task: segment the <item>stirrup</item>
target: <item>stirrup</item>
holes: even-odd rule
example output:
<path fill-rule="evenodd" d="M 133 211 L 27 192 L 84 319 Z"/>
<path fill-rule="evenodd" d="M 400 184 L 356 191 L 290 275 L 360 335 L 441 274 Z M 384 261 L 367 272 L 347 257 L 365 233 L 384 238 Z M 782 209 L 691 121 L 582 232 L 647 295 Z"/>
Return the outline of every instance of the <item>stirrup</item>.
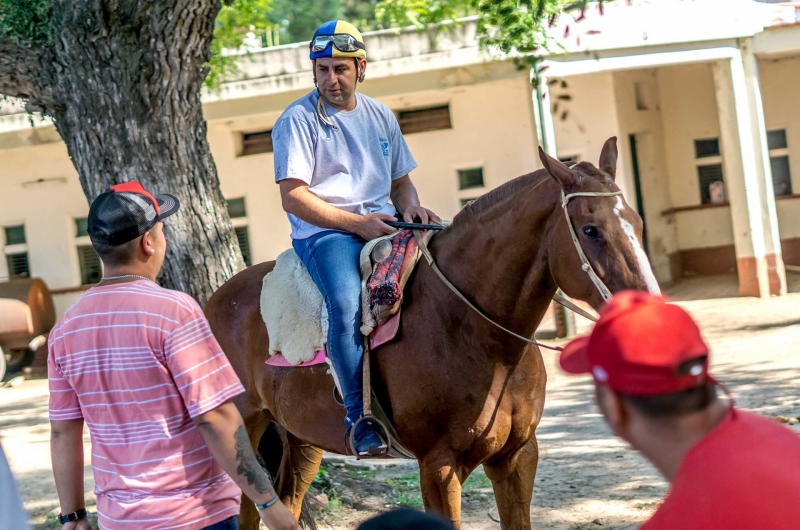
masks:
<path fill-rule="evenodd" d="M 359 418 L 348 430 L 345 435 L 346 437 L 346 448 L 352 455 L 356 456 L 357 460 L 361 460 L 362 458 L 355 449 L 355 437 L 356 427 L 363 422 L 368 422 L 372 423 L 373 427 L 379 426 L 383 436 L 381 436 L 381 433 L 377 433 L 379 437 L 386 443 L 386 448 L 381 454 L 364 456 L 364 458 L 383 456 L 389 454 L 391 447 L 391 439 L 387 428 L 382 422 L 372 415 L 367 415 Z"/>

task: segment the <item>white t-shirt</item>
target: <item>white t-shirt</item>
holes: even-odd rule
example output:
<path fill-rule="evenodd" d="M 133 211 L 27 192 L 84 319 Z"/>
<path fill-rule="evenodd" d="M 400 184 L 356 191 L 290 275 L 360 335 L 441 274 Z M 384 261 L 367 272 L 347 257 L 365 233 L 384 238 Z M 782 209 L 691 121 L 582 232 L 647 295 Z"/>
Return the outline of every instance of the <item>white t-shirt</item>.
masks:
<path fill-rule="evenodd" d="M 333 129 L 318 119 L 316 109 L 319 93 L 315 90 L 293 103 L 287 108 L 276 123 L 272 133 L 276 182 L 289 178 L 299 179 L 308 184 L 310 192 L 333 206 L 352 213 L 363 215 L 379 212 L 394 215 L 395 209 L 389 202 L 391 182 L 410 173 L 417 165 L 402 135 L 396 117 L 388 107 L 362 94 L 356 94 L 357 104 L 353 111 L 341 111 L 325 104 L 329 116 L 338 129 Z M 325 230 L 288 213 L 294 239 L 305 239 Z"/>

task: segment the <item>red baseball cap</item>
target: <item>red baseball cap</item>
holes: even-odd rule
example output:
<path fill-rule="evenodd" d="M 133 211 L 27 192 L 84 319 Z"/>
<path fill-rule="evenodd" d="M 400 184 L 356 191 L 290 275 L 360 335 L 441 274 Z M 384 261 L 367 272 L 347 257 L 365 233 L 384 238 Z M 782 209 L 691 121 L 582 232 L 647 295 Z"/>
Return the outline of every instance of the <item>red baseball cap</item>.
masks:
<path fill-rule="evenodd" d="M 600 317 L 590 335 L 576 339 L 567 344 L 560 356 L 560 367 L 570 374 L 591 374 L 596 382 L 607 385 L 617 392 L 630 395 L 649 396 L 676 392 L 699 385 L 710 379 L 708 372 L 708 348 L 701 336 L 699 328 L 688 313 L 679 306 L 667 303 L 662 297 L 639 291 L 626 291 L 616 295 L 600 311 Z M 687 362 L 704 357 L 701 363 L 692 365 L 685 374 L 678 369 Z"/>

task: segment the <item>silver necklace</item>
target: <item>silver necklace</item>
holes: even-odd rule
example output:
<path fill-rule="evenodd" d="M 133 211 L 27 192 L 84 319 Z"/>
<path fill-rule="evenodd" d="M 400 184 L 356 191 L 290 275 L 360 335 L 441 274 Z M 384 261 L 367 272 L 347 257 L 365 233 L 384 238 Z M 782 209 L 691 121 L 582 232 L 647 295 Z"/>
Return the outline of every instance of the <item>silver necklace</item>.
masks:
<path fill-rule="evenodd" d="M 143 279 L 155 283 L 157 283 L 149 278 L 140 275 L 132 274 L 127 274 L 125 275 L 114 276 L 106 277 L 101 277 L 101 281 L 111 280 L 115 280 L 129 278 L 134 278 Z"/>

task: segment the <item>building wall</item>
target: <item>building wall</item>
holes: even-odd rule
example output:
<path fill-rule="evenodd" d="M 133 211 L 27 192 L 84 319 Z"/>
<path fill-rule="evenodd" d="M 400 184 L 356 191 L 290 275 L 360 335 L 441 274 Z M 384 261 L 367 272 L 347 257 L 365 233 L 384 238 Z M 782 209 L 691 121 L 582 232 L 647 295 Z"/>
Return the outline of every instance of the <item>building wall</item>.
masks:
<path fill-rule="evenodd" d="M 79 285 L 79 270 L 75 239 L 75 229 L 74 218 L 87 216 L 88 206 L 80 186 L 76 172 L 68 156 L 65 144 L 59 142 L 2 151 L 0 167 L 0 196 L 2 203 L 0 210 L 0 226 L 24 224 L 27 242 L 29 265 L 32 275 L 44 278 L 52 290 Z M 5 277 L 8 273 L 4 256 L 0 261 L 0 277 Z M 5 239 L 4 231 L 0 230 L 0 239 Z M 47 179 L 65 179 L 62 182 Z M 34 183 L 40 179 L 46 179 L 40 183 Z"/>
<path fill-rule="evenodd" d="M 633 160 L 630 148 L 630 135 L 635 136 L 643 209 L 639 214 L 643 217 L 647 238 L 647 251 L 657 279 L 662 283 L 668 283 L 674 280 L 670 256 L 678 250 L 677 230 L 674 221 L 661 213 L 671 207 L 671 201 L 669 187 L 670 179 L 667 171 L 663 124 L 657 73 L 654 69 L 615 72 L 614 77 L 614 86 L 621 147 L 621 156 L 618 163 L 625 167 L 627 174 L 634 178 Z M 632 194 L 627 199 L 634 208 L 638 208 L 636 195 Z"/>
<path fill-rule="evenodd" d="M 798 87 L 800 87 L 800 55 L 779 59 L 759 60 L 759 69 L 766 126 L 767 130 L 786 129 L 788 152 L 793 193 L 800 196 L 800 105 L 798 105 Z M 800 266 L 800 198 L 782 198 L 777 201 L 777 209 L 781 240 L 783 241 L 783 250 L 787 263 Z"/>
<path fill-rule="evenodd" d="M 713 75 L 710 64 L 701 63 L 660 68 L 657 74 L 664 131 L 666 162 L 669 175 L 669 190 L 672 208 L 700 206 L 701 200 L 693 140 L 720 137 L 720 129 Z M 679 249 L 708 248 L 734 244 L 730 212 L 727 206 L 689 211 L 681 211 L 671 214 L 677 226 Z"/>
<path fill-rule="evenodd" d="M 531 90 L 525 72 L 518 72 L 512 67 L 433 72 L 396 83 L 392 93 L 388 84 L 365 84 L 364 88 L 393 109 L 415 108 L 448 103 L 450 107 L 452 129 L 409 134 L 406 139 L 420 166 L 412 175 L 424 204 L 446 218 L 452 218 L 460 208 L 460 199 L 472 199 L 509 180 L 538 169 L 531 103 Z M 80 284 L 80 269 L 77 256 L 74 219 L 88 215 L 88 206 L 63 142 L 2 150 L 3 163 L 0 167 L 0 227 L 25 223 L 31 274 L 43 278 L 53 290 L 76 287 Z M 281 206 L 279 188 L 274 182 L 272 153 L 239 157 L 241 133 L 271 129 L 286 104 L 304 92 L 249 101 L 243 100 L 206 105 L 206 114 L 209 118 L 208 138 L 219 173 L 223 193 L 226 198 L 245 197 L 253 262 L 271 260 L 290 246 L 289 225 Z M 457 169 L 483 167 L 485 187 L 458 192 Z M 60 315 L 81 293 L 64 293 L 57 298 L 57 309 Z M 65 183 L 45 183 L 24 187 L 23 182 L 65 176 Z M 5 260 L 0 260 L 0 276 L 5 275 Z"/>
<path fill-rule="evenodd" d="M 473 199 L 511 179 L 538 169 L 529 85 L 526 77 L 518 75 L 508 79 L 413 92 L 401 92 L 412 87 L 399 84 L 396 88 L 401 94 L 385 94 L 379 90 L 371 90 L 377 99 L 394 110 L 450 104 L 452 129 L 423 132 L 407 135 L 406 140 L 420 167 L 410 175 L 418 189 L 423 204 L 450 220 L 461 209 L 460 199 Z M 291 245 L 288 222 L 281 206 L 279 188 L 274 182 L 273 157 L 271 153 L 237 157 L 237 139 L 241 132 L 271 129 L 283 109 L 274 110 L 267 100 L 250 106 L 252 114 L 248 116 L 210 121 L 208 136 L 219 172 L 223 194 L 228 198 L 246 197 L 251 247 L 254 262 L 271 260 Z M 458 191 L 457 170 L 482 166 L 485 188 Z M 430 74 L 441 79 L 460 72 Z M 371 86 L 365 84 L 365 92 L 369 94 Z"/>
<path fill-rule="evenodd" d="M 559 158 L 577 156 L 579 161 L 585 160 L 597 165 L 603 145 L 612 136 L 619 136 L 616 101 L 614 92 L 613 73 L 602 73 L 566 78 L 567 87 L 563 87 L 559 82 L 551 87 L 551 96 L 557 146 Z M 634 187 L 624 165 L 618 164 L 616 181 L 629 203 L 635 204 Z M 628 148 L 624 141 L 618 137 L 618 149 L 622 159 Z M 561 96 L 569 97 L 569 100 L 560 99 Z"/>

